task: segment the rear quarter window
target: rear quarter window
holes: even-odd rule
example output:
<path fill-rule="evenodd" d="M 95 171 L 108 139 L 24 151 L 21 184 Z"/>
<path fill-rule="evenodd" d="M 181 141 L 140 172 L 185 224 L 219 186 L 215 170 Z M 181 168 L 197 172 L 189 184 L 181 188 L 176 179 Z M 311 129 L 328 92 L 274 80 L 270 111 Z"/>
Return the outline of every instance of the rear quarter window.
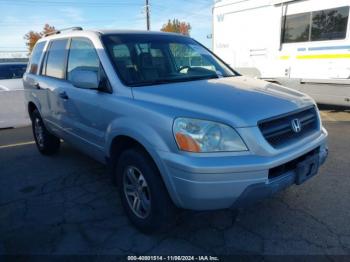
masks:
<path fill-rule="evenodd" d="M 35 74 L 37 74 L 41 57 L 46 43 L 45 41 L 43 42 L 41 42 L 37 43 L 32 52 L 29 65 L 28 66 L 28 73 Z"/>

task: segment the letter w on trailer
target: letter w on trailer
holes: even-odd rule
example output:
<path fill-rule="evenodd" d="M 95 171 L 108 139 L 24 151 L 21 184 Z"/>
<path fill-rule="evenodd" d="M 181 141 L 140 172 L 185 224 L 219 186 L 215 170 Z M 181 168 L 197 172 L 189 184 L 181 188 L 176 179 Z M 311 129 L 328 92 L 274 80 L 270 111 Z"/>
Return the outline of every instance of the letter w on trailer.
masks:
<path fill-rule="evenodd" d="M 213 49 L 222 59 L 243 74 L 257 77 L 289 87 L 296 89 L 308 94 L 320 103 L 350 106 L 350 61 L 349 10 L 350 0 L 339 0 L 335 1 L 323 0 L 220 0 L 215 3 L 213 10 Z"/>

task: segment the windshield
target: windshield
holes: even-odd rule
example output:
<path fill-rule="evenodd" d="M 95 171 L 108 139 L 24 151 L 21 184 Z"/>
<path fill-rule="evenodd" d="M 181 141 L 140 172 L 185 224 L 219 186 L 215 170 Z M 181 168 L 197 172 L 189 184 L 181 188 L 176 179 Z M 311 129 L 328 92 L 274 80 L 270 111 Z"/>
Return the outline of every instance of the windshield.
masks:
<path fill-rule="evenodd" d="M 173 35 L 149 34 L 120 34 L 116 35 L 104 35 L 102 39 L 117 72 L 122 81 L 129 86 L 136 86 L 151 85 L 175 82 L 191 81 L 203 79 L 208 79 L 234 76 L 235 73 L 206 49 L 191 38 Z"/>

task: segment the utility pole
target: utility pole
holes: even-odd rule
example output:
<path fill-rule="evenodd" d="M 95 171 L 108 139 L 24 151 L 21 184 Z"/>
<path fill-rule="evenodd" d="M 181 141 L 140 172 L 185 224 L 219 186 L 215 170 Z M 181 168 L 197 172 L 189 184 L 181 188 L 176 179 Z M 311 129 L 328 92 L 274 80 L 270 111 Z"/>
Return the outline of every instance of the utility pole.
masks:
<path fill-rule="evenodd" d="M 146 8 L 145 6 L 146 10 L 146 15 L 147 31 L 151 30 L 150 29 L 150 11 L 149 0 L 146 0 Z"/>

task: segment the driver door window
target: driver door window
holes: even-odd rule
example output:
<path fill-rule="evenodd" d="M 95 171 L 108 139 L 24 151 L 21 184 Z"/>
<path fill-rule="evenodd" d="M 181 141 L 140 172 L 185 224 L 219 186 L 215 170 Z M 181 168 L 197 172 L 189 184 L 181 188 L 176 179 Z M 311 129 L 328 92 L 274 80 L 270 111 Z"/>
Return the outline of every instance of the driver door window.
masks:
<path fill-rule="evenodd" d="M 90 40 L 81 38 L 73 38 L 71 42 L 69 54 L 68 64 L 67 71 L 67 80 L 72 81 L 72 76 L 75 70 L 80 70 L 85 69 L 95 71 L 99 73 L 100 64 L 98 56 L 95 49 Z"/>

